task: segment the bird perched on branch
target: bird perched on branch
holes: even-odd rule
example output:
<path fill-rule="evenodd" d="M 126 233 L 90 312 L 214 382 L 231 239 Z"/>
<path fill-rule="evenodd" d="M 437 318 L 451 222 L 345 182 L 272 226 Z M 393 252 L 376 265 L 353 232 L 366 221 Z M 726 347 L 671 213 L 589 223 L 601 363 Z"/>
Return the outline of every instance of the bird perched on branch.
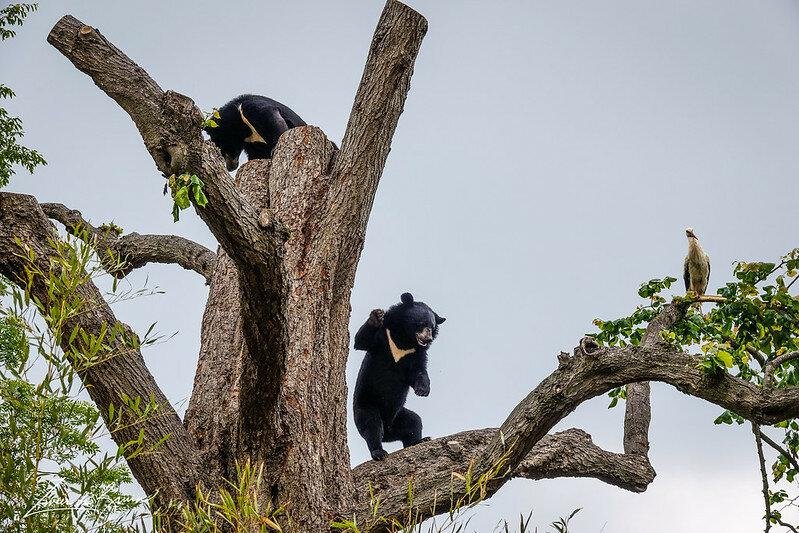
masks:
<path fill-rule="evenodd" d="M 692 291 L 698 296 L 704 295 L 708 285 L 710 273 L 710 262 L 708 254 L 704 252 L 692 228 L 685 229 L 688 240 L 688 253 L 684 261 L 684 279 L 686 291 Z"/>

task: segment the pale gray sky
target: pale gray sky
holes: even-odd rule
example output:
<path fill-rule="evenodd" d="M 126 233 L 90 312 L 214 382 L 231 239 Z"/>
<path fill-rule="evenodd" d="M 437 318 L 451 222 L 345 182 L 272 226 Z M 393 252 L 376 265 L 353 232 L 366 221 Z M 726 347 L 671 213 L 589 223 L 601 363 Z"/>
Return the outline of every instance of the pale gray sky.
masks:
<path fill-rule="evenodd" d="M 613 318 L 633 310 L 640 281 L 679 273 L 686 248 L 683 227 L 693 226 L 713 259 L 712 287 L 727 281 L 733 260 L 774 258 L 797 245 L 796 215 L 799 119 L 799 4 L 788 0 L 648 0 L 492 2 L 411 1 L 430 23 L 378 194 L 354 291 L 352 328 L 362 323 L 371 308 L 391 305 L 407 289 L 448 319 L 430 356 L 432 394 L 409 400 L 432 436 L 500 424 L 512 407 L 555 367 L 558 350 L 571 350 L 596 317 Z M 0 45 L 1 80 L 19 93 L 9 107 L 24 118 L 27 144 L 40 150 L 50 163 L 31 177 L 20 174 L 10 188 L 79 209 L 95 222 L 113 220 L 128 231 L 177 233 L 212 246 L 215 240 L 191 212 L 173 225 L 170 200 L 160 195 L 163 183 L 128 116 L 45 41 L 47 32 L 67 12 L 98 28 L 166 88 L 184 92 L 207 110 L 242 92 L 261 93 L 285 103 L 340 142 L 382 1 L 330 2 L 44 2 L 15 38 Z M 486 532 L 499 520 L 532 510 L 539 526 L 582 506 L 573 524 L 579 532 L 754 531 L 762 516 L 759 474 L 749 429 L 712 426 L 719 409 L 660 385 L 653 386 L 652 461 L 659 475 L 645 494 L 631 494 L 593 480 L 514 481 L 478 511 L 471 525 Z M 148 363 L 168 396 L 183 410 L 191 388 L 206 288 L 199 277 L 175 267 L 154 266 L 132 275 L 134 287 L 148 278 L 168 294 L 118 307 L 119 317 L 141 330 L 157 319 L 162 332 L 180 331 L 176 339 L 148 353 Z M 621 450 L 622 409 L 606 410 L 606 397 L 585 404 L 558 427 L 582 427 L 608 449 Z M 354 464 L 367 459 L 367 449 L 351 423 L 350 446 Z M 362 355 L 353 351 L 347 373 L 351 390 Z"/>

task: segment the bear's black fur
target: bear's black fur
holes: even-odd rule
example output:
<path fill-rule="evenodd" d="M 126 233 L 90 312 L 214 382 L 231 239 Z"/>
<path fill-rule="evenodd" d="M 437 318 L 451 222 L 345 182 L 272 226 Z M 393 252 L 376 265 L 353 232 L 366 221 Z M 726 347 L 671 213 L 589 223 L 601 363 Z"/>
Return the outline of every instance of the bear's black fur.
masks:
<path fill-rule="evenodd" d="M 385 313 L 379 309 L 372 311 L 368 320 L 355 335 L 354 349 L 367 351 L 360 369 L 354 392 L 354 418 L 358 431 L 366 441 L 373 460 L 383 460 L 388 453 L 382 448 L 382 442 L 401 441 L 405 448 L 423 441 L 421 417 L 404 406 L 410 386 L 418 396 L 427 396 L 430 391 L 430 382 L 427 370 L 427 350 L 437 335 L 439 326 L 446 319 L 439 316 L 425 303 L 415 302 L 411 293 L 403 293 L 401 297 L 401 303 L 393 306 Z"/>
<path fill-rule="evenodd" d="M 225 159 L 228 171 L 233 171 L 238 167 L 240 154 L 244 149 L 249 159 L 266 159 L 271 157 L 280 135 L 289 129 L 306 125 L 305 121 L 287 106 L 264 96 L 246 94 L 238 96 L 218 109 L 220 118 L 214 120 L 218 126 L 205 128 L 211 139 L 220 149 Z"/>

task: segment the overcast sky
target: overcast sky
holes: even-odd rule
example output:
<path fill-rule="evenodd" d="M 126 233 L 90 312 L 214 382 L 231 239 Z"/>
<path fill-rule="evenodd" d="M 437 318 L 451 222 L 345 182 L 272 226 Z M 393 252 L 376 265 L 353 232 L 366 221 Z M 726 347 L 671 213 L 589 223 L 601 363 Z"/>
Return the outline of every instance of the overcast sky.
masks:
<path fill-rule="evenodd" d="M 683 228 L 693 226 L 713 261 L 712 288 L 727 282 L 734 260 L 773 259 L 799 244 L 796 219 L 799 116 L 799 3 L 787 0 L 653 0 L 474 2 L 419 0 L 410 3 L 430 21 L 376 200 L 353 294 L 351 332 L 361 324 L 371 308 L 391 305 L 407 290 L 448 319 L 430 353 L 431 396 L 408 402 L 423 418 L 426 434 L 436 437 L 466 429 L 499 425 L 515 404 L 556 367 L 556 353 L 573 348 L 595 317 L 616 318 L 637 306 L 639 282 L 667 275 L 678 277 L 687 247 Z M 128 231 L 180 234 L 215 247 L 212 235 L 192 212 L 173 225 L 163 182 L 129 117 L 44 40 L 59 16 L 69 13 L 92 25 L 149 72 L 162 87 L 185 93 L 206 111 L 245 91 L 277 98 L 340 143 L 382 1 L 329 2 L 43 2 L 14 39 L 0 44 L 1 80 L 19 94 L 7 107 L 24 118 L 27 145 L 39 149 L 50 163 L 31 177 L 20 173 L 10 188 L 79 209 L 94 222 L 114 221 Z M 713 426 L 719 408 L 654 384 L 651 459 L 658 476 L 645 494 L 632 494 L 594 480 L 514 481 L 480 509 L 470 525 L 486 532 L 501 518 L 532 510 L 539 526 L 582 506 L 573 523 L 577 532 L 755 531 L 763 512 L 753 439 L 747 427 Z M 190 394 L 199 341 L 199 323 L 207 291 L 200 277 L 176 267 L 151 266 L 129 277 L 132 286 L 159 285 L 167 294 L 118 307 L 118 317 L 142 331 L 156 319 L 160 330 L 179 335 L 146 355 L 149 365 L 167 395 L 182 412 Z M 557 427 L 582 427 L 607 449 L 621 450 L 623 408 L 608 410 L 606 397 L 582 406 Z M 368 450 L 350 420 L 350 448 L 353 464 L 367 460 Z M 352 351 L 347 381 L 351 390 L 363 354 Z"/>

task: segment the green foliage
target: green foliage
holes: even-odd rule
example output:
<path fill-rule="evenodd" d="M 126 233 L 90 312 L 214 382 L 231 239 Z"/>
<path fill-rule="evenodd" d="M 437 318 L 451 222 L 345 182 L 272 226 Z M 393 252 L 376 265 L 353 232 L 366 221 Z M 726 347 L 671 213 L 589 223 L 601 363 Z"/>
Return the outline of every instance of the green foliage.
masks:
<path fill-rule="evenodd" d="M 608 406 L 609 409 L 615 407 L 618 403 L 619 400 L 626 400 L 627 394 L 626 387 L 617 387 L 609 392 L 608 395 L 612 400 Z"/>
<path fill-rule="evenodd" d="M 714 420 L 714 424 L 725 424 L 730 425 L 734 422 L 739 425 L 744 424 L 744 418 L 726 409 L 723 413 Z"/>
<path fill-rule="evenodd" d="M 0 11 L 0 41 L 16 36 L 16 32 L 11 27 L 17 26 L 21 26 L 28 14 L 32 13 L 38 9 L 38 4 L 29 4 L 20 3 L 9 5 Z"/>
<path fill-rule="evenodd" d="M 532 511 L 525 517 L 524 515 L 520 514 L 519 518 L 518 533 L 526 533 L 529 529 L 529 525 L 532 518 Z M 501 529 L 504 533 L 510 533 L 509 524 L 507 520 L 503 520 L 500 525 Z"/>
<path fill-rule="evenodd" d="M 19 140 L 24 134 L 21 119 L 9 114 L 5 108 L 0 107 L 0 187 L 6 186 L 14 174 L 14 165 L 19 165 L 32 173 L 37 166 L 46 164 L 44 158 L 36 151 L 25 147 L 19 144 Z M 36 4 L 13 4 L 0 10 L 0 40 L 5 40 L 12 37 L 16 34 L 13 27 L 21 25 L 28 14 L 38 9 Z M 0 98 L 5 99 L 13 98 L 15 94 L 12 89 L 0 83 Z"/>
<path fill-rule="evenodd" d="M 219 127 L 217 121 L 221 119 L 218 109 L 214 108 L 210 113 L 206 112 L 203 123 L 203 129 Z"/>
<path fill-rule="evenodd" d="M 242 465 L 236 464 L 236 482 L 228 481 L 228 487 L 221 487 L 215 491 L 204 491 L 198 488 L 195 502 L 190 505 L 179 505 L 177 509 L 169 509 L 158 512 L 154 520 L 157 530 L 177 530 L 195 533 L 215 533 L 223 531 L 232 531 L 236 533 L 246 533 L 257 531 L 261 533 L 278 532 L 283 531 L 277 519 L 285 515 L 285 508 L 273 506 L 271 502 L 259 503 L 258 495 L 262 490 L 263 466 L 254 467 L 248 462 Z"/>
<path fill-rule="evenodd" d="M 196 174 L 192 174 L 184 173 L 179 176 L 173 175 L 169 176 L 167 184 L 171 192 L 174 201 L 172 213 L 174 222 L 179 221 L 180 211 L 189 208 L 192 203 L 199 207 L 205 207 L 208 202 L 207 198 L 203 192 L 204 184 Z"/>
<path fill-rule="evenodd" d="M 103 430 L 95 405 L 78 398 L 79 388 L 74 379 L 74 372 L 45 335 L 38 333 L 34 322 L 28 322 L 15 310 L 4 308 L 0 322 L 0 498 L 0 529 L 7 531 L 88 531 L 100 528 L 104 531 L 127 531 L 140 502 L 123 492 L 121 486 L 133 481 L 126 466 L 117 456 L 101 453 L 97 441 Z"/>
<path fill-rule="evenodd" d="M 82 296 L 81 287 L 98 276 L 106 275 L 98 259 L 83 241 L 91 242 L 87 233 L 65 241 L 53 239 L 54 258 L 46 269 L 37 266 L 35 254 L 29 250 L 25 282 L 20 290 L 0 279 L 0 294 L 8 303 L 0 307 L 0 529 L 7 531 L 134 531 L 147 511 L 147 505 L 125 493 L 122 486 L 133 481 L 123 457 L 131 458 L 154 451 L 162 442 L 146 443 L 142 434 L 119 447 L 115 453 L 103 453 L 97 441 L 109 435 L 94 404 L 81 398 L 86 394 L 77 374 L 111 359 L 125 350 L 153 342 L 150 329 L 143 340 L 118 323 L 104 325 L 98 332 L 86 332 L 74 319 L 84 313 L 91 304 Z M 114 431 L 140 423 L 148 417 L 157 416 L 159 407 L 154 400 L 122 394 L 120 406 L 111 406 L 108 414 L 109 428 Z M 47 305 L 33 296 L 33 283 L 45 283 Z M 129 294 L 113 293 L 108 299 L 125 300 Z"/>
<path fill-rule="evenodd" d="M 672 277 L 667 277 L 660 279 L 653 279 L 641 285 L 638 295 L 649 300 L 649 305 L 640 306 L 628 317 L 607 321 L 596 319 L 592 322 L 600 329 L 600 332 L 592 335 L 598 342 L 610 346 L 638 345 L 641 341 L 647 325 L 659 312 L 666 301 L 660 293 L 671 286 L 677 279 Z"/>

